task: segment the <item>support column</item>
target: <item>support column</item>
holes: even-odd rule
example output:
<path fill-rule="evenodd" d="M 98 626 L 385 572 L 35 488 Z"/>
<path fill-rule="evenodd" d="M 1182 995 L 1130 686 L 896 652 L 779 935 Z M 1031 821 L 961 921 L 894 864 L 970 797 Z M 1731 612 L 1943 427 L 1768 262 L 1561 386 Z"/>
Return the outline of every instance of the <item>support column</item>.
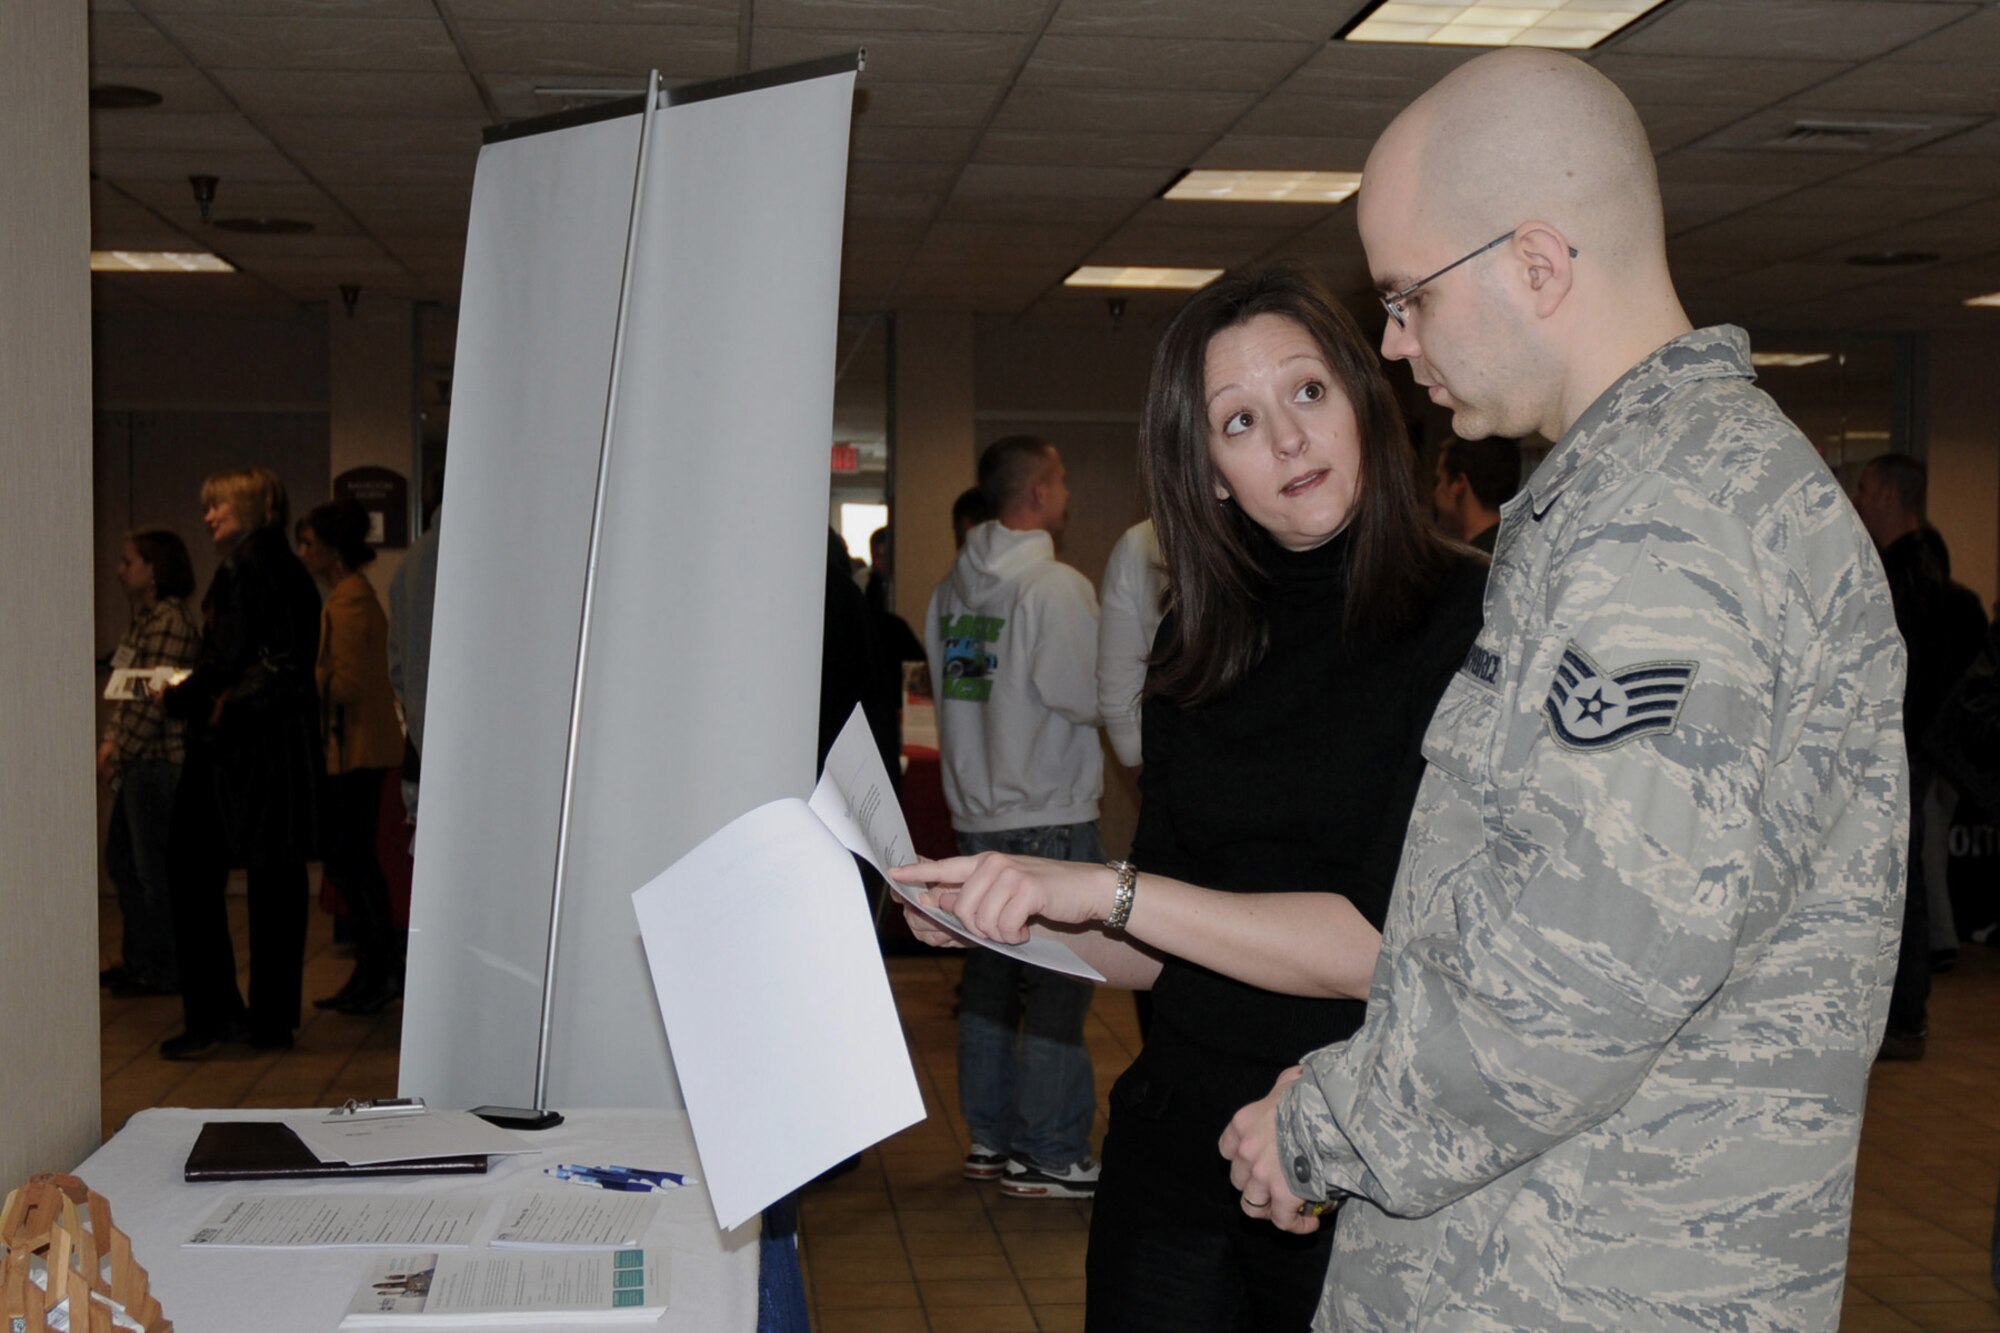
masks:
<path fill-rule="evenodd" d="M 0 326 L 0 452 L 16 502 L 0 532 L 0 666 L 9 701 L 0 710 L 0 746 L 9 774 L 0 819 L 0 1015 L 0 1192 L 35 1172 L 72 1169 L 100 1140 L 100 1082 L 94 795 L 93 540 L 86 6 L 67 0 L 9 0 L 0 6 L 0 153 L 18 185 L 0 198 L 0 286 L 7 304 Z"/>
<path fill-rule="evenodd" d="M 893 351 L 894 425 L 892 456 L 895 545 L 895 610 L 923 635 L 923 618 L 932 588 L 947 574 L 956 555 L 949 512 L 956 495 L 974 483 L 978 449 L 974 421 L 974 323 L 971 313 L 914 311 L 897 314 Z"/>
<path fill-rule="evenodd" d="M 405 543 L 418 535 L 413 513 L 420 481 L 414 474 L 419 445 L 415 311 L 409 300 L 371 299 L 364 288 L 352 316 L 339 301 L 328 303 L 330 436 L 330 482 L 357 468 L 382 468 L 397 474 L 403 482 L 400 520 Z M 382 547 L 366 573 L 385 602 L 388 584 L 403 557 L 404 547 Z M 392 525 L 399 520 L 394 514 L 386 516 Z"/>

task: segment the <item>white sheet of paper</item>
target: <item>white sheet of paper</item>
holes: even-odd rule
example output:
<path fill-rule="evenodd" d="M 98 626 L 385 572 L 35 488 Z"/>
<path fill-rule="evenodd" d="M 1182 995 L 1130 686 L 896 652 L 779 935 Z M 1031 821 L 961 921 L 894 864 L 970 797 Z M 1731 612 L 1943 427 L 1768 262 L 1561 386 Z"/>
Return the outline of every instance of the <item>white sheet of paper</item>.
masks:
<path fill-rule="evenodd" d="M 638 1245 L 660 1204 L 658 1196 L 648 1193 L 614 1192 L 579 1187 L 566 1190 L 519 1190 L 507 1200 L 492 1245 L 567 1248 L 618 1248 Z"/>
<path fill-rule="evenodd" d="M 647 959 L 717 1221 L 727 1231 L 841 1160 L 924 1118 L 921 1098 L 858 876 L 850 855 L 804 801 L 787 798 L 760 807 L 729 823 L 633 895 Z"/>
<path fill-rule="evenodd" d="M 474 1154 L 497 1155 L 524 1154 L 540 1151 L 516 1135 L 464 1111 L 438 1110 L 415 1115 L 322 1117 L 318 1116 L 289 1117 L 284 1121 L 319 1159 L 356 1165 Z"/>
<path fill-rule="evenodd" d="M 971 943 L 1040 967 L 1102 983 L 1106 978 L 1058 940 L 1039 935 L 1020 945 L 980 939 L 970 934 L 953 914 L 920 903 L 917 889 L 895 882 L 891 869 L 917 860 L 908 826 L 859 704 L 829 751 L 823 774 L 810 799 L 812 809 L 843 844 L 874 866 L 903 900 L 929 918 Z"/>
<path fill-rule="evenodd" d="M 466 1195 L 351 1194 L 229 1195 L 182 1244 L 187 1247 L 315 1248 L 369 1246 L 453 1246 L 467 1244 L 470 1233 L 487 1210 L 489 1201 Z"/>
<path fill-rule="evenodd" d="M 125 665 L 117 665 L 114 656 L 114 667 L 102 696 L 108 700 L 119 701 L 149 698 L 184 679 L 190 674 L 189 668 L 162 666 L 135 668 Z"/>
<path fill-rule="evenodd" d="M 388 1255 L 374 1261 L 341 1322 L 341 1329 L 424 1327 L 499 1327 L 535 1325 L 551 1329 L 584 1317 L 592 1324 L 608 1321 L 657 1322 L 668 1305 L 669 1251 L 628 1250 L 594 1255 L 550 1254 L 495 1254 L 487 1250 L 459 1254 L 411 1253 Z"/>

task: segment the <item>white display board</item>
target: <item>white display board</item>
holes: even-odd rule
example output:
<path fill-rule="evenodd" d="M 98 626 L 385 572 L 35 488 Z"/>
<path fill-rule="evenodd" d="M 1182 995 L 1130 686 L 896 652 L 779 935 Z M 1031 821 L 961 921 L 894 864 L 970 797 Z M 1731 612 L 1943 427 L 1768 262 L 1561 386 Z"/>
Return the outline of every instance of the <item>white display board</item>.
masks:
<path fill-rule="evenodd" d="M 631 893 L 744 809 L 812 789 L 842 214 L 853 70 L 653 110 L 641 171 L 639 113 L 486 145 L 477 169 L 459 323 L 448 481 L 451 516 L 440 550 L 399 1090 L 445 1106 L 533 1102 L 555 861 L 599 454 L 608 409 L 613 422 L 588 637 L 547 1058 L 551 1108 L 678 1105 L 681 1101 L 631 907 Z M 621 286 L 635 187 L 639 197 L 619 372 L 612 383 Z"/>

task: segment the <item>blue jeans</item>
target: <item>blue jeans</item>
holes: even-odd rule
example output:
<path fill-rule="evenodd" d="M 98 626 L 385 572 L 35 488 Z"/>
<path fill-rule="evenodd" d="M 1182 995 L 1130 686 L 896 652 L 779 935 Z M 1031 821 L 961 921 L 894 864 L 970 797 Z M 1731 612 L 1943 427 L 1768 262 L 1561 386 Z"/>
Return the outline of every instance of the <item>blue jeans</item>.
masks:
<path fill-rule="evenodd" d="M 141 760 L 124 767 L 114 802 L 104 855 L 106 870 L 116 889 L 123 926 L 122 965 L 131 977 L 162 990 L 178 989 L 178 981 L 167 857 L 174 802 L 182 766 L 163 760 Z"/>
<path fill-rule="evenodd" d="M 1096 988 L 1088 981 L 1028 965 L 988 949 L 975 947 L 966 951 L 960 998 L 958 1062 L 961 1108 L 973 1139 L 984 1146 L 1043 1168 L 1059 1170 L 1087 1158 L 1096 1098 L 1092 1068 L 1082 1031 Z M 1042 826 L 988 833 L 957 833 L 961 854 L 989 851 L 1084 862 L 1104 860 L 1095 822 L 1061 826 Z"/>

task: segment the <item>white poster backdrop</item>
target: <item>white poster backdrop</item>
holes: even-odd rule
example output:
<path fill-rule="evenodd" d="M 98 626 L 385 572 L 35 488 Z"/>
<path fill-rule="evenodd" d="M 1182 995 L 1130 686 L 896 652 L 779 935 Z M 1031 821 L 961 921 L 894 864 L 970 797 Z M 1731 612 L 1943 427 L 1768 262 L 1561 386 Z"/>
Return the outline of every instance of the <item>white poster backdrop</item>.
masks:
<path fill-rule="evenodd" d="M 630 893 L 746 808 L 811 790 L 845 163 L 854 74 L 846 72 L 653 111 L 599 546 L 549 1041 L 548 1105 L 560 1109 L 681 1104 L 630 903 Z M 399 1090 L 445 1106 L 532 1103 L 550 901 L 590 521 L 639 139 L 638 115 L 486 146 L 476 176 L 458 340 L 448 491 L 451 517 L 441 548 Z"/>

